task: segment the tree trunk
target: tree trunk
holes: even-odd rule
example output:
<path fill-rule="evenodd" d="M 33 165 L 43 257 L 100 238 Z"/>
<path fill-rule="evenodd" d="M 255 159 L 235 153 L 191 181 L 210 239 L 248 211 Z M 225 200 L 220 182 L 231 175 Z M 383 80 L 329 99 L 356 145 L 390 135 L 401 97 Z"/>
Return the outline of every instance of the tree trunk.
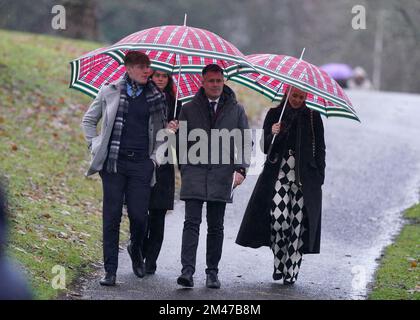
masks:
<path fill-rule="evenodd" d="M 94 40 L 98 39 L 97 17 L 96 12 L 97 3 L 96 0 L 67 0 L 62 2 L 66 10 L 67 24 L 65 33 L 67 37 L 82 39 Z"/>

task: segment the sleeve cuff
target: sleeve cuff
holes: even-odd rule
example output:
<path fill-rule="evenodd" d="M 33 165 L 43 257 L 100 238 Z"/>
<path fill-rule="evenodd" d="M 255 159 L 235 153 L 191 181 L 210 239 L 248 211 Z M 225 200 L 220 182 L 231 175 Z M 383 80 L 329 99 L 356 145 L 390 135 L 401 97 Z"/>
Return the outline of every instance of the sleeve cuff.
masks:
<path fill-rule="evenodd" d="M 239 173 L 245 178 L 246 176 L 246 169 L 241 167 L 240 168 L 236 168 L 235 171 Z"/>

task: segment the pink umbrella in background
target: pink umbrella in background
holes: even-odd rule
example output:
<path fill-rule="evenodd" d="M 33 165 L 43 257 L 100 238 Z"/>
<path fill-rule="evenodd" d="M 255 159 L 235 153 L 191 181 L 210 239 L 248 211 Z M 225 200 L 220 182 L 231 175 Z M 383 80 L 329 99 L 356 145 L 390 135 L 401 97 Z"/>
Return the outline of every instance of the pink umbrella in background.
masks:
<path fill-rule="evenodd" d="M 338 63 L 328 63 L 330 64 L 321 65 L 323 66 L 319 67 L 329 74 L 332 78 L 336 80 L 339 79 L 348 79 L 352 77 L 353 75 L 353 70 L 348 64 Z"/>
<path fill-rule="evenodd" d="M 320 68 L 326 72 L 335 80 L 339 83 L 342 88 L 347 88 L 347 80 L 351 79 L 353 76 L 353 70 L 348 64 L 340 63 L 331 63 L 323 65 Z"/>

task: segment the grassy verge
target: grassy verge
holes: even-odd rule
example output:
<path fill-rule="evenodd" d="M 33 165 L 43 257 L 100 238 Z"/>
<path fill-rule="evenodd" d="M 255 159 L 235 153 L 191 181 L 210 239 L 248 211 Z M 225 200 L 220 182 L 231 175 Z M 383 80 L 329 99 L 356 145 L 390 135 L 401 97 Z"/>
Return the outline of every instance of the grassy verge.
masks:
<path fill-rule="evenodd" d="M 405 217 L 408 221 L 394 243 L 386 248 L 384 257 L 381 262 L 381 266 L 376 273 L 376 277 L 373 289 L 369 296 L 369 299 L 376 300 L 420 300 L 420 204 L 406 211 Z"/>
<path fill-rule="evenodd" d="M 0 175 L 5 177 L 8 191 L 10 215 L 8 253 L 18 261 L 26 271 L 37 299 L 51 299 L 70 290 L 57 290 L 52 287 L 52 280 L 57 274 L 51 269 L 57 265 L 64 266 L 67 287 L 83 273 L 90 271 L 101 258 L 101 192 L 99 179 L 85 179 L 84 174 L 88 164 L 89 157 L 80 128 L 80 120 L 91 99 L 73 90 L 67 89 L 70 72 L 68 62 L 83 53 L 99 46 L 100 44 L 12 32 L 0 31 Z"/>

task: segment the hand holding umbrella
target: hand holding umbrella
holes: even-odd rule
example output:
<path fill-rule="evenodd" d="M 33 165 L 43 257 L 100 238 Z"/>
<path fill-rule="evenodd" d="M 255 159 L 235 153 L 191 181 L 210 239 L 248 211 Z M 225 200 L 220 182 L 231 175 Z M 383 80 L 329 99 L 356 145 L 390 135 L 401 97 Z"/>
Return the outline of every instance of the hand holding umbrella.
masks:
<path fill-rule="evenodd" d="M 281 121 L 283 117 L 284 111 L 285 111 L 288 100 L 292 87 L 290 85 L 286 95 L 286 102 L 283 108 L 278 121 L 274 131 L 273 137 L 269 148 L 267 154 L 267 158 L 270 162 L 270 158 L 269 157 L 271 153 L 273 147 L 274 141 L 281 129 Z M 301 61 L 303 57 L 305 50 L 305 48 L 304 48 L 299 59 L 299 61 Z"/>

